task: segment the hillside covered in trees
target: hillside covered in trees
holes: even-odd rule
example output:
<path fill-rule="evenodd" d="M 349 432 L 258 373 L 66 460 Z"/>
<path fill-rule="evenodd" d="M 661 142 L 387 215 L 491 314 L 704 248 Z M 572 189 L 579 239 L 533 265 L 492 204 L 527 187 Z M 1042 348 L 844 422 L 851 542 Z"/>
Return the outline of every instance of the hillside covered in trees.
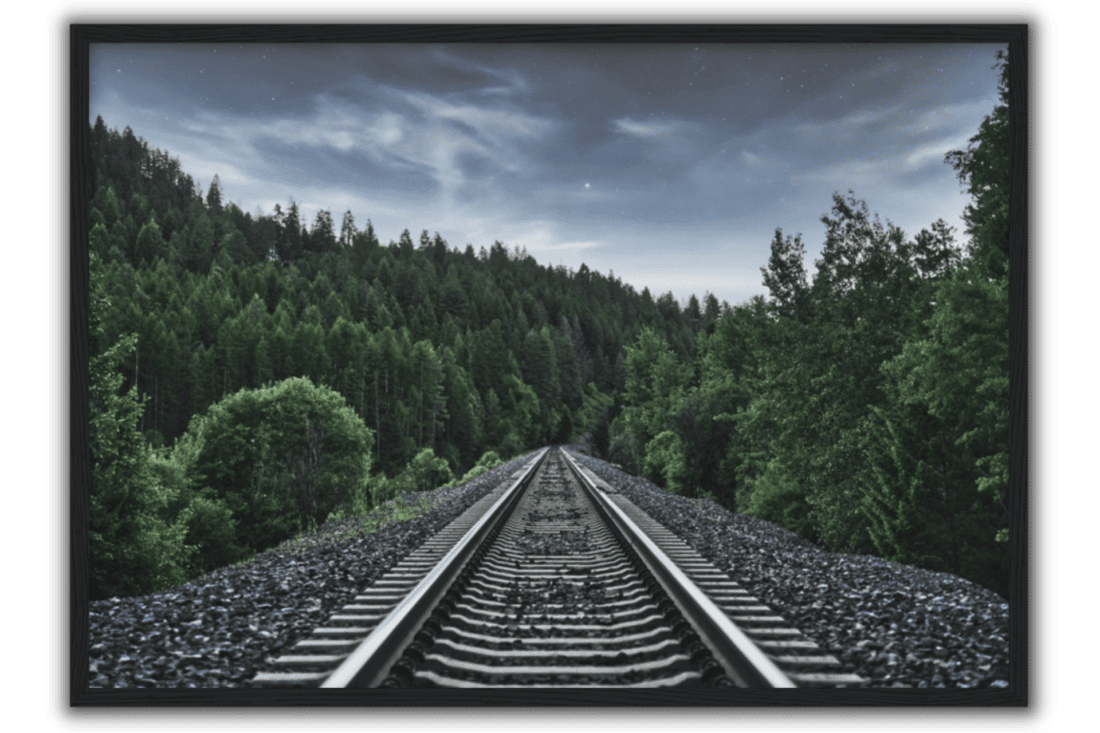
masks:
<path fill-rule="evenodd" d="M 674 492 L 703 497 L 786 526 L 832 550 L 865 553 L 958 574 L 1007 593 L 1008 251 L 1007 77 L 1002 77 L 1002 101 L 966 149 L 947 156 L 974 198 L 965 213 L 969 243 L 960 247 L 942 220 L 912 237 L 880 220 L 853 194 L 835 196 L 825 226 L 824 251 L 810 278 L 801 239 L 776 232 L 762 278 L 770 294 L 732 307 L 708 295 L 680 305 L 670 293 L 657 298 L 598 272 L 541 266 L 521 249 L 457 247 L 426 231 L 382 245 L 368 222 L 323 210 L 307 225 L 293 201 L 269 214 L 243 212 L 214 179 L 205 193 L 169 154 L 97 118 L 91 129 L 93 198 L 89 223 L 92 477 L 90 535 L 93 597 L 153 591 L 264 549 L 338 511 L 359 511 L 405 490 L 439 484 L 539 445 L 575 441 Z"/>

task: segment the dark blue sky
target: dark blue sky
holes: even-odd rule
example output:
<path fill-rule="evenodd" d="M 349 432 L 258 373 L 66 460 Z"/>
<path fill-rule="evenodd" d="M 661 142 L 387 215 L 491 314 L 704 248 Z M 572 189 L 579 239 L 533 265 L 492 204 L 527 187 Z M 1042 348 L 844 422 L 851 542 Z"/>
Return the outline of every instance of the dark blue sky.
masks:
<path fill-rule="evenodd" d="M 811 261 L 819 253 L 832 192 L 852 189 L 871 209 L 912 235 L 940 217 L 958 227 L 967 198 L 943 154 L 964 147 L 996 102 L 995 45 L 743 45 L 702 44 L 584 45 L 254 45 L 96 45 L 91 52 L 91 118 L 101 114 L 109 128 L 131 127 L 136 135 L 171 153 L 205 189 L 218 173 L 224 196 L 249 212 L 297 201 L 307 222 L 326 208 L 338 224 L 349 209 L 361 229 L 370 218 L 382 242 L 397 239 L 402 230 L 439 232 L 452 246 L 488 247 L 495 240 L 526 248 L 540 263 L 578 268 L 583 263 L 658 295 L 671 290 L 679 300 L 710 291 L 733 305 L 765 290 L 760 276 L 775 229 L 802 234 Z"/>

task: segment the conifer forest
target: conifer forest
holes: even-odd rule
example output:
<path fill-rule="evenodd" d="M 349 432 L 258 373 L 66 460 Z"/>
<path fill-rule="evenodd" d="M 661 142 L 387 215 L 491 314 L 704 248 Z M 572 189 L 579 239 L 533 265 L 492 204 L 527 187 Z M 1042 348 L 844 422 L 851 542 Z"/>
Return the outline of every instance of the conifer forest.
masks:
<path fill-rule="evenodd" d="M 731 306 L 708 292 L 681 302 L 590 269 L 544 266 L 521 248 L 454 246 L 429 230 L 381 243 L 366 212 L 321 212 L 306 222 L 293 199 L 267 213 L 241 211 L 216 177 L 204 191 L 171 154 L 97 118 L 90 126 L 89 314 L 91 483 L 89 531 L 92 599 L 152 592 L 242 560 L 335 517 L 362 512 L 400 494 L 435 488 L 542 445 L 573 443 L 669 490 L 780 524 L 830 551 L 871 555 L 961 576 L 1008 596 L 1008 318 L 1009 173 L 1007 60 L 1001 56 L 1000 100 L 964 148 L 946 156 L 970 198 L 961 233 L 939 220 L 913 235 L 896 228 L 838 180 L 832 201 L 822 201 L 820 260 L 807 263 L 803 239 L 777 228 L 760 275 L 767 294 Z"/>

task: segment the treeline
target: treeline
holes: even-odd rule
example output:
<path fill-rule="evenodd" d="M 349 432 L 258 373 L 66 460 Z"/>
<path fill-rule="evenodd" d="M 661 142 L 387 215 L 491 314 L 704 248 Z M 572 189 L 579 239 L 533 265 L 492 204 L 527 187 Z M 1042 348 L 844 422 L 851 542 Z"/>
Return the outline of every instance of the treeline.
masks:
<path fill-rule="evenodd" d="M 103 341 L 92 346 L 97 354 L 129 333 L 138 335 L 132 361 L 120 364 L 123 379 L 147 399 L 138 426 L 153 446 L 169 445 L 184 432 L 190 419 L 227 394 L 294 376 L 305 376 L 342 394 L 375 434 L 376 467 L 392 475 L 426 446 L 445 457 L 456 471 L 469 466 L 487 449 L 509 456 L 528 446 L 563 440 L 599 424 L 577 424 L 596 411 L 584 409 L 586 396 L 614 395 L 622 385 L 622 349 L 643 325 L 660 331 L 682 356 L 691 348 L 692 328 L 671 293 L 658 298 L 583 267 L 577 272 L 540 266 L 532 257 L 497 242 L 489 250 L 455 249 L 424 231 L 416 244 L 406 230 L 397 242 L 381 245 L 369 221 L 361 231 L 348 211 L 336 236 L 329 211 L 320 211 L 310 229 L 302 226 L 295 203 L 270 215 L 245 214 L 233 203 L 224 204 L 216 178 L 205 197 L 176 161 L 133 136 L 130 130 L 110 132 L 99 118 L 92 129 L 95 176 L 89 247 L 103 262 L 103 285 L 109 304 L 102 318 Z"/>
<path fill-rule="evenodd" d="M 95 594 L 132 593 L 160 587 L 248 552 L 262 549 L 325 517 L 326 512 L 280 488 L 281 509 L 237 501 L 246 484 L 271 487 L 269 474 L 240 474 L 199 454 L 216 421 L 231 405 L 260 404 L 248 396 L 297 377 L 339 396 L 367 432 L 367 484 L 335 499 L 342 508 L 362 508 L 433 477 L 441 481 L 466 472 L 489 456 L 511 456 L 533 446 L 582 438 L 605 450 L 624 380 L 623 348 L 644 327 L 657 331 L 685 358 L 701 319 L 683 311 L 670 293 L 656 299 L 608 275 L 541 266 L 523 251 L 495 242 L 489 249 L 451 248 L 437 233 L 381 244 L 369 220 L 362 230 L 346 211 L 337 234 L 330 211 L 321 211 L 307 228 L 294 201 L 270 214 L 247 213 L 225 199 L 216 176 L 205 193 L 169 154 L 151 148 L 128 128 L 119 133 L 98 118 L 91 128 L 92 170 L 89 239 L 92 279 L 93 433 L 92 533 Z M 720 305 L 709 295 L 706 316 L 715 321 Z M 255 419 L 233 430 L 256 430 Z M 329 400 L 311 392 L 309 403 Z"/>
<path fill-rule="evenodd" d="M 732 308 L 698 334 L 692 356 L 684 361 L 662 334 L 646 329 L 626 351 L 624 409 L 612 426 L 610 458 L 679 492 L 713 496 L 725 506 L 777 522 L 835 551 L 862 553 L 958 574 L 1007 595 L 1008 561 L 1008 197 L 1009 193 L 1007 59 L 1000 57 L 1002 100 L 967 147 L 946 157 L 974 199 L 963 213 L 970 244 L 961 249 L 942 219 L 912 238 L 869 214 L 867 206 L 852 195 L 835 195 L 831 212 L 822 218 L 826 238 L 811 280 L 805 268 L 803 240 L 776 232 L 763 276 L 769 295 Z"/>
<path fill-rule="evenodd" d="M 595 271 L 544 267 L 520 249 L 451 247 L 436 233 L 384 244 L 347 211 L 337 232 L 331 212 L 321 211 L 307 228 L 295 203 L 254 215 L 225 200 L 216 176 L 204 193 L 171 156 L 97 119 L 92 127 L 91 290 L 92 595 L 131 594 L 162 588 L 263 549 L 336 513 L 361 511 L 403 491 L 428 488 L 550 442 L 585 441 L 597 453 L 680 494 L 713 497 L 726 507 L 775 521 L 835 551 L 865 553 L 955 573 L 1007 594 L 1008 558 L 1008 132 L 1006 59 L 1001 57 L 1001 101 L 966 149 L 947 156 L 974 199 L 963 214 L 969 242 L 961 247 L 942 219 L 912 238 L 872 214 L 853 194 L 833 196 L 821 257 L 808 272 L 801 238 L 777 230 L 762 277 L 769 294 L 731 308 L 708 294 L 681 307 L 670 293 L 657 298 Z"/>

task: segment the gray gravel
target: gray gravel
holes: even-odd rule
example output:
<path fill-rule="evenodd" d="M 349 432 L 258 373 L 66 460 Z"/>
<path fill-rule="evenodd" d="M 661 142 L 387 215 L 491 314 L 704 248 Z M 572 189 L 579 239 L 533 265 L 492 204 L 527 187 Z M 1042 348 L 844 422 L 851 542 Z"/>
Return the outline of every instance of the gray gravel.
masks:
<path fill-rule="evenodd" d="M 872 687 L 1007 687 L 1009 666 L 1008 637 L 1009 606 L 1005 599 L 989 590 L 951 574 L 929 571 L 868 556 L 833 554 L 770 522 L 729 511 L 710 501 L 671 495 L 646 480 L 621 471 L 607 463 L 575 452 L 581 462 L 735 579 L 749 591 L 845 664 L 845 670 L 869 678 Z"/>
<path fill-rule="evenodd" d="M 581 455 L 580 460 L 805 633 L 845 663 L 845 669 L 868 677 L 874 687 L 1006 687 L 1008 678 L 1008 604 L 998 595 L 962 579 L 869 557 L 832 554 L 771 523 L 727 511 L 714 503 L 671 495 L 604 462 Z M 527 457 L 519 457 L 460 486 L 404 498 L 408 503 L 427 502 L 433 507 L 415 519 L 388 525 L 368 535 L 357 534 L 354 520 L 329 523 L 304 542 L 290 542 L 256 557 L 250 562 L 225 568 L 175 588 L 145 596 L 92 602 L 89 609 L 90 677 L 92 687 L 246 687 L 256 671 L 277 669 L 270 663 L 401 559 L 519 468 Z"/>
<path fill-rule="evenodd" d="M 164 687 L 202 688 L 245 687 L 258 670 L 278 670 L 271 662 L 404 557 L 523 465 L 526 455 L 510 461 L 459 486 L 404 497 L 400 500 L 414 506 L 423 501 L 433 507 L 417 518 L 391 524 L 365 536 L 358 534 L 355 520 L 327 523 L 315 534 L 298 541 L 288 541 L 248 562 L 224 568 L 175 588 L 139 597 L 106 599 L 89 604 L 90 686 L 98 688 Z"/>

